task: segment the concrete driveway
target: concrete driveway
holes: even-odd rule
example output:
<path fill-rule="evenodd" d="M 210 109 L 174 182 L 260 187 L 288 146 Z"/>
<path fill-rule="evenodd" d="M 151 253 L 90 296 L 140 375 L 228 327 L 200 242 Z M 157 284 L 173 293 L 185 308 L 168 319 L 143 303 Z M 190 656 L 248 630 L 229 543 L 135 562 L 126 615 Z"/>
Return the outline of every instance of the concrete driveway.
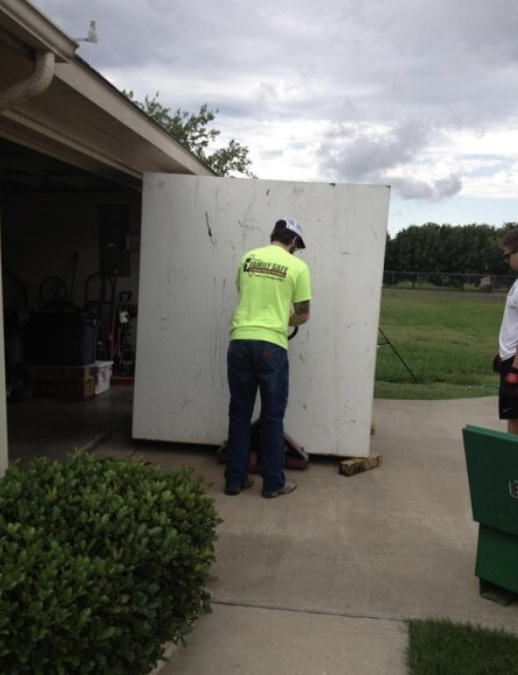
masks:
<path fill-rule="evenodd" d="M 214 484 L 211 492 L 223 521 L 219 529 L 217 560 L 209 586 L 214 596 L 214 612 L 200 620 L 189 639 L 187 649 L 178 648 L 161 675 L 269 674 L 273 672 L 298 675 L 401 675 L 405 672 L 406 618 L 431 616 L 473 621 L 490 626 L 503 626 L 518 633 L 518 605 L 503 607 L 480 598 L 474 573 L 477 527 L 472 521 L 461 431 L 467 423 L 503 430 L 503 424 L 496 419 L 496 398 L 449 401 L 375 401 L 372 454 L 382 454 L 381 467 L 349 478 L 338 475 L 338 459 L 313 458 L 307 472 L 289 472 L 299 485 L 296 493 L 273 500 L 261 499 L 259 483 L 235 498 L 223 495 L 222 467 L 217 465 L 212 452 L 132 444 L 116 437 L 99 448 L 99 453 L 126 456 L 141 454 L 165 467 L 192 466 Z"/>

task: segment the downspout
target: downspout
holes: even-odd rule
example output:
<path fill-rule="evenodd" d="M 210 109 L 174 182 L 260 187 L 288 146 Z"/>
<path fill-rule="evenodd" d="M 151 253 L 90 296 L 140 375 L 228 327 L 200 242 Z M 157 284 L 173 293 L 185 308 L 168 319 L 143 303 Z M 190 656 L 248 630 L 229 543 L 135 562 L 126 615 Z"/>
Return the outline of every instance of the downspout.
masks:
<path fill-rule="evenodd" d="M 54 73 L 55 58 L 54 53 L 47 51 L 37 50 L 36 54 L 34 71 L 28 78 L 14 85 L 5 91 L 0 93 L 0 115 L 11 107 L 20 105 L 44 92 L 48 87 L 53 79 Z"/>

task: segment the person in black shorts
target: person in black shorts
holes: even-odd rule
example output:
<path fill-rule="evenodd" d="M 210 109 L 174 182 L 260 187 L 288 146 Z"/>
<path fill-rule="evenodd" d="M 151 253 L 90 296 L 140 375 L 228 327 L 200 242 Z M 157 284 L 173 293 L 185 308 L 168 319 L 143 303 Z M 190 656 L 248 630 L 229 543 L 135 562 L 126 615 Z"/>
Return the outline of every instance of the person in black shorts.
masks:
<path fill-rule="evenodd" d="M 517 354 L 518 340 L 518 279 L 513 285 L 508 293 L 499 337 L 499 352 L 495 359 L 495 368 L 500 374 L 499 403 L 499 418 L 508 421 L 508 433 L 518 434 L 518 358 Z M 518 228 L 507 233 L 502 240 L 500 245 L 504 253 L 504 257 L 514 271 L 518 273 Z"/>

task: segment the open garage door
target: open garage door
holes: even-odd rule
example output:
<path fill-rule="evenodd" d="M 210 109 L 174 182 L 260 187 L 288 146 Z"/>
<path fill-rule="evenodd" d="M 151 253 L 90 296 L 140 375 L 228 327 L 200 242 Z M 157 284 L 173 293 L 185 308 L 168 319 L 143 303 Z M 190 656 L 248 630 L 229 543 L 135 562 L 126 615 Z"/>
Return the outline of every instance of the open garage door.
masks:
<path fill-rule="evenodd" d="M 95 378 L 100 374 L 104 381 L 110 366 L 100 366 L 98 362 L 109 363 L 125 350 L 117 365 L 118 374 L 133 375 L 136 332 L 135 315 L 138 290 L 139 253 L 138 249 L 141 209 L 141 193 L 1 138 L 0 147 L 3 308 L 2 314 L 6 361 L 1 358 L 0 385 L 2 398 L 0 447 L 2 451 L 8 426 L 9 458 L 29 459 L 42 453 L 57 457 L 78 447 L 83 447 L 117 425 L 121 411 L 116 402 L 120 399 L 129 417 L 131 406 L 131 390 L 113 393 L 102 389 Z M 122 301 L 131 308 L 122 341 L 117 313 Z M 7 420 L 5 415 L 7 391 Z"/>

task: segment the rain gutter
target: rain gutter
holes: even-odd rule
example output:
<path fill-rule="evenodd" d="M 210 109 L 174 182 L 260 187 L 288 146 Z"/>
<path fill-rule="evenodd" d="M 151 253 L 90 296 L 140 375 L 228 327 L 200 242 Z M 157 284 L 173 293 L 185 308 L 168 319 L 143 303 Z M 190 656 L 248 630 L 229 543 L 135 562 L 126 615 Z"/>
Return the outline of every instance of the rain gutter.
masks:
<path fill-rule="evenodd" d="M 13 107 L 20 105 L 44 92 L 51 84 L 54 74 L 55 61 L 68 62 L 74 58 L 78 43 L 64 33 L 51 21 L 26 0 L 3 0 L 0 9 L 0 28 L 3 34 L 7 33 L 12 36 L 11 44 L 25 47 L 29 52 L 34 64 L 34 70 L 27 78 L 13 85 L 6 90 L 0 93 L 0 114 Z"/>

